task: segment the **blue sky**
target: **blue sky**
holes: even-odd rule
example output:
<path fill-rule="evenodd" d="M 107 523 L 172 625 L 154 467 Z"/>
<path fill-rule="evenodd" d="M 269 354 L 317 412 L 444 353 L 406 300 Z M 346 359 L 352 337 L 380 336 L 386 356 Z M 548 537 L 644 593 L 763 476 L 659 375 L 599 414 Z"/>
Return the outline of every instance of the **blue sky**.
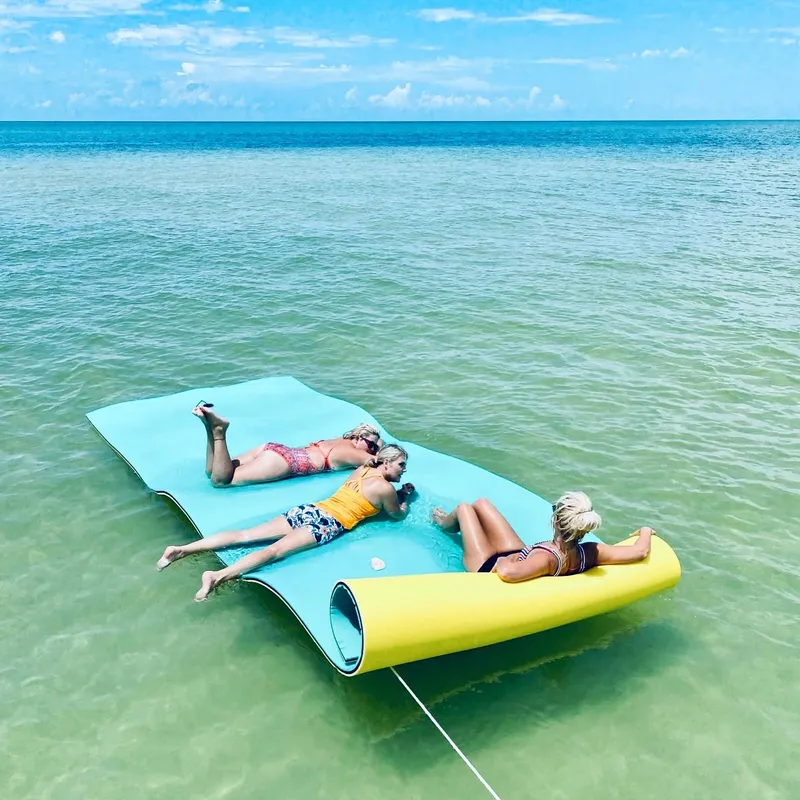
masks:
<path fill-rule="evenodd" d="M 40 120 L 259 120 L 800 118 L 800 1 L 650 0 L 534 2 L 526 0 L 389 2 L 292 0 L 0 0 L 0 118 Z"/>

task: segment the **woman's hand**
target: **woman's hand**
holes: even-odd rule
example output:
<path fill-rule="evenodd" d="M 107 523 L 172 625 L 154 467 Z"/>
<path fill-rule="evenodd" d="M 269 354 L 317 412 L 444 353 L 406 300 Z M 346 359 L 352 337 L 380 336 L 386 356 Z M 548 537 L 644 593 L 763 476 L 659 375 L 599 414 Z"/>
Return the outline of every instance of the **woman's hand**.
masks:
<path fill-rule="evenodd" d="M 410 483 L 404 483 L 401 488 L 397 490 L 398 502 L 403 503 L 409 501 L 411 497 L 415 492 L 415 487 Z"/>

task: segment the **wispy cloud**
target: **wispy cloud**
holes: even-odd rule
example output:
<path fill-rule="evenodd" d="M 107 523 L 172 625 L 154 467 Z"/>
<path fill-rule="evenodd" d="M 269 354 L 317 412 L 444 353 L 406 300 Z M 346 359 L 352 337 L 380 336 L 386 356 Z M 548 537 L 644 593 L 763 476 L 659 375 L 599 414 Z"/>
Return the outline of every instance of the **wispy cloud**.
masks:
<path fill-rule="evenodd" d="M 215 14 L 224 11 L 229 11 L 235 13 L 250 13 L 250 7 L 242 5 L 233 6 L 227 5 L 221 0 L 207 0 L 209 1 L 201 4 L 183 3 L 178 3 L 169 7 L 169 10 L 178 11 L 204 11 L 209 14 Z"/>
<path fill-rule="evenodd" d="M 431 83 L 460 89 L 464 91 L 478 91 L 488 89 L 490 85 L 482 78 L 477 77 L 475 73 L 483 76 L 490 75 L 495 65 L 502 63 L 496 59 L 487 58 L 467 59 L 455 56 L 449 56 L 423 61 L 395 61 L 387 68 L 381 68 L 369 71 L 372 80 L 393 80 L 407 82 Z"/>
<path fill-rule="evenodd" d="M 249 56 L 217 55 L 198 55 L 192 60 L 196 70 L 191 74 L 199 80 L 243 84 L 281 83 L 285 85 L 314 85 L 354 80 L 351 65 L 308 64 L 308 60 L 316 60 L 319 56 L 312 54 L 279 54 L 259 53 Z"/>
<path fill-rule="evenodd" d="M 535 59 L 533 63 L 549 65 L 576 66 L 581 66 L 598 71 L 615 71 L 620 67 L 610 59 L 606 58 L 569 58 L 553 57 Z"/>
<path fill-rule="evenodd" d="M 675 49 L 646 49 L 638 53 L 634 53 L 631 55 L 635 58 L 649 59 L 664 57 L 674 59 L 687 57 L 692 55 L 692 51 L 682 46 Z"/>
<path fill-rule="evenodd" d="M 20 2 L 0 3 L 0 15 L 6 15 L 18 18 L 86 18 L 103 16 L 136 14 L 145 13 L 152 0 L 44 0 L 39 2 Z"/>
<path fill-rule="evenodd" d="M 382 46 L 388 46 L 393 44 L 397 41 L 392 38 L 376 38 L 371 36 L 360 34 L 347 37 L 333 37 L 312 32 L 305 32 L 286 27 L 277 27 L 272 29 L 271 34 L 276 43 L 294 46 L 294 47 L 319 49 L 328 48 L 351 48 L 366 47 L 375 45 Z"/>
<path fill-rule="evenodd" d="M 148 24 L 134 28 L 123 28 L 108 34 L 107 38 L 112 44 L 145 47 L 168 46 L 177 47 L 182 46 L 198 49 L 232 49 L 242 44 L 263 42 L 263 37 L 254 31 L 227 27 L 197 26 L 182 24 L 163 26 Z"/>
<path fill-rule="evenodd" d="M 24 22 L 8 19 L 0 19 L 0 35 L 19 32 L 30 28 L 33 23 L 29 22 Z"/>
<path fill-rule="evenodd" d="M 615 20 L 582 13 L 565 12 L 558 9 L 543 7 L 531 12 L 523 13 L 510 16 L 493 16 L 483 13 L 449 7 L 421 9 L 415 15 L 426 21 L 437 23 L 456 21 L 471 21 L 496 24 L 532 22 L 562 27 L 568 26 L 602 24 L 613 22 Z"/>
<path fill-rule="evenodd" d="M 453 95 L 431 94 L 423 91 L 416 105 L 421 109 L 435 110 L 444 109 L 477 108 L 487 108 L 491 106 L 491 100 L 482 96 L 462 95 Z"/>
<path fill-rule="evenodd" d="M 477 112 L 492 109 L 496 112 L 506 113 L 559 111 L 567 107 L 567 103 L 558 95 L 553 95 L 552 101 L 546 106 L 540 102 L 541 88 L 533 85 L 526 94 L 516 97 L 487 97 L 480 94 L 455 94 L 437 93 L 424 90 L 416 97 L 410 81 L 404 84 L 399 84 L 385 94 L 374 94 L 369 96 L 368 104 L 374 107 L 380 107 L 396 111 L 417 110 L 428 112 L 445 111 L 464 111 Z M 352 101 L 358 100 L 354 88 L 347 93 L 346 98 Z"/>

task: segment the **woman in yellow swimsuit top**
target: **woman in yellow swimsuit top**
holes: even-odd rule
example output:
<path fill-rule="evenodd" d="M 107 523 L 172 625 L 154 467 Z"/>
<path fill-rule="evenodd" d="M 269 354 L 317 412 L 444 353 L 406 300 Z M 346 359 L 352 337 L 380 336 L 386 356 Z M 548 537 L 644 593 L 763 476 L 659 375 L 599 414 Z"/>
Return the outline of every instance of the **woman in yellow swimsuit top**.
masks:
<path fill-rule="evenodd" d="M 392 484 L 399 482 L 407 467 L 408 454 L 401 446 L 392 444 L 384 446 L 366 465 L 355 470 L 344 484 L 329 498 L 320 502 L 300 505 L 269 521 L 245 530 L 223 532 L 187 545 L 167 547 L 156 566 L 160 571 L 182 557 L 195 553 L 268 540 L 273 540 L 270 545 L 246 556 L 226 568 L 202 573 L 201 589 L 195 595 L 195 601 L 205 600 L 210 592 L 221 583 L 300 550 L 327 543 L 354 527 L 360 522 L 383 511 L 394 519 L 403 520 L 408 512 L 408 502 L 415 489 L 409 482 L 397 491 Z"/>

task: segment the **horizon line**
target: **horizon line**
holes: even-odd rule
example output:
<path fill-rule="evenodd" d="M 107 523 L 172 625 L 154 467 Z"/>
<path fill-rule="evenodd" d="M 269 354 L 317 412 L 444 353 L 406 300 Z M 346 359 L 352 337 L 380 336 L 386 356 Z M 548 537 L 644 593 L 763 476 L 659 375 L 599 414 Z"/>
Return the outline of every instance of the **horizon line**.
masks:
<path fill-rule="evenodd" d="M 750 118 L 724 117 L 708 118 L 651 118 L 629 119 L 599 118 L 564 119 L 520 119 L 516 120 L 500 119 L 433 120 L 429 119 L 383 120 L 376 119 L 358 120 L 333 119 L 329 120 L 305 120 L 301 119 L 269 120 L 236 119 L 230 120 L 137 119 L 94 119 L 90 120 L 60 119 L 53 120 L 29 119 L 0 120 L 0 125 L 9 124 L 193 124 L 390 124 L 521 124 L 598 123 L 612 123 L 623 124 L 648 122 L 667 123 L 754 122 L 800 122 L 800 117 L 754 117 Z"/>

